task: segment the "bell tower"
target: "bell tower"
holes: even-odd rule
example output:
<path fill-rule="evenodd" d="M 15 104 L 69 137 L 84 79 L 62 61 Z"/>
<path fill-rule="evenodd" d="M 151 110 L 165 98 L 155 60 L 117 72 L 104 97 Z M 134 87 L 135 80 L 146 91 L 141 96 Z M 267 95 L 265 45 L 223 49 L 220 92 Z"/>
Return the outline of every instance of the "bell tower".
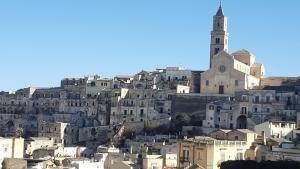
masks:
<path fill-rule="evenodd" d="M 227 22 L 227 18 L 224 14 L 222 5 L 221 2 L 218 10 L 216 14 L 213 18 L 213 29 L 211 32 L 211 36 L 210 55 L 210 69 L 212 66 L 212 60 L 215 55 L 224 50 L 224 51 L 228 52 L 228 41 Z"/>

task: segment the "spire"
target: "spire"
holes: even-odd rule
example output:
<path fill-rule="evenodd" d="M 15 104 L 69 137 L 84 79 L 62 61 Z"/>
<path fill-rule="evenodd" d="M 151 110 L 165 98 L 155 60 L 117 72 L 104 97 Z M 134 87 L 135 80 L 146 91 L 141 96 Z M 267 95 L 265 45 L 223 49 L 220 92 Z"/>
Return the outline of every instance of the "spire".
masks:
<path fill-rule="evenodd" d="M 222 4 L 222 0 L 220 0 L 220 5 L 218 10 L 216 14 L 216 16 L 224 16 L 224 14 Z"/>

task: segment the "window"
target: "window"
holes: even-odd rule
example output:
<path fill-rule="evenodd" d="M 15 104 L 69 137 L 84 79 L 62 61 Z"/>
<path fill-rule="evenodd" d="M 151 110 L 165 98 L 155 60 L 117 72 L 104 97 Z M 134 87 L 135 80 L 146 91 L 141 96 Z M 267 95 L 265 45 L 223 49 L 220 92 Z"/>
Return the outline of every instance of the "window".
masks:
<path fill-rule="evenodd" d="M 290 95 L 287 99 L 287 105 L 291 105 L 291 98 Z"/>
<path fill-rule="evenodd" d="M 206 86 L 209 86 L 209 80 L 206 80 Z"/>
<path fill-rule="evenodd" d="M 162 106 L 159 111 L 161 113 L 165 112 L 164 111 Z"/>
<path fill-rule="evenodd" d="M 219 48 L 215 48 L 215 55 L 218 54 L 220 49 Z"/>
<path fill-rule="evenodd" d="M 183 159 L 184 161 L 188 161 L 189 159 L 189 150 L 183 150 Z"/>
<path fill-rule="evenodd" d="M 233 116 L 230 116 L 230 120 L 233 120 Z"/>
<path fill-rule="evenodd" d="M 235 136 L 235 140 L 239 140 L 238 136 Z"/>
<path fill-rule="evenodd" d="M 270 112 L 270 108 L 267 108 L 266 111 L 269 112 Z"/>
<path fill-rule="evenodd" d="M 209 108 L 209 110 L 214 110 L 214 106 L 212 105 L 210 105 Z"/>
<path fill-rule="evenodd" d="M 235 80 L 235 86 L 238 86 L 239 85 L 239 81 L 237 80 Z"/>
<path fill-rule="evenodd" d="M 247 107 L 242 107 L 241 112 L 241 114 L 247 114 Z"/>
<path fill-rule="evenodd" d="M 130 110 L 130 115 L 133 115 L 133 110 Z"/>
<path fill-rule="evenodd" d="M 259 96 L 255 96 L 255 103 L 259 103 Z"/>
<path fill-rule="evenodd" d="M 266 96 L 266 102 L 269 103 L 270 103 L 270 96 Z"/>
<path fill-rule="evenodd" d="M 144 114 L 144 110 L 142 109 L 140 109 L 140 115 L 143 115 Z"/>
<path fill-rule="evenodd" d="M 256 113 L 258 112 L 258 108 L 256 106 L 254 109 L 255 114 Z"/>
<path fill-rule="evenodd" d="M 124 110 L 124 115 L 127 115 L 127 110 Z"/>
<path fill-rule="evenodd" d="M 216 44 L 219 44 L 220 42 L 220 38 L 216 38 Z"/>

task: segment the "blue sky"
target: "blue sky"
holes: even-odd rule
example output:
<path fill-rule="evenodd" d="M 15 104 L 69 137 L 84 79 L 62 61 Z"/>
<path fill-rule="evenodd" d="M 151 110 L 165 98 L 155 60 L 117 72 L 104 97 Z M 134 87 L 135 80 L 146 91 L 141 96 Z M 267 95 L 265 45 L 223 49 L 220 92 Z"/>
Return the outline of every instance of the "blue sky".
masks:
<path fill-rule="evenodd" d="M 212 28 L 212 18 L 218 8 L 219 0 L 84 0 L 2 0 L 0 4 L 0 56 L 1 60 L 0 73 L 1 80 L 0 90 L 12 90 L 30 86 L 41 87 L 58 86 L 63 77 L 78 77 L 96 74 L 106 77 L 112 77 L 119 74 L 134 74 L 143 69 L 148 70 L 170 66 L 178 66 L 196 70 L 207 70 L 209 61 L 209 50 L 210 32 Z M 296 76 L 300 74 L 299 64 L 300 60 L 300 39 L 299 31 L 300 23 L 299 0 L 223 0 L 225 14 L 229 19 L 229 49 L 231 53 L 239 49 L 244 48 L 256 55 L 257 61 L 265 64 L 267 76 Z"/>

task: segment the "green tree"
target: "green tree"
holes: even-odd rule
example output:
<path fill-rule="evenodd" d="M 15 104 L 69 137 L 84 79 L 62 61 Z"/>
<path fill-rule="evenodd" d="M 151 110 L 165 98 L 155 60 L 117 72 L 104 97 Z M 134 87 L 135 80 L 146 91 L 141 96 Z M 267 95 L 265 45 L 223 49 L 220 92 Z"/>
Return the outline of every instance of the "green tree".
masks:
<path fill-rule="evenodd" d="M 155 121 L 149 120 L 145 120 L 144 123 L 144 131 L 149 132 L 153 130 L 156 126 Z"/>
<path fill-rule="evenodd" d="M 176 115 L 176 120 L 181 126 L 188 125 L 189 124 L 191 120 L 190 116 L 186 113 L 180 113 L 177 117 Z"/>

